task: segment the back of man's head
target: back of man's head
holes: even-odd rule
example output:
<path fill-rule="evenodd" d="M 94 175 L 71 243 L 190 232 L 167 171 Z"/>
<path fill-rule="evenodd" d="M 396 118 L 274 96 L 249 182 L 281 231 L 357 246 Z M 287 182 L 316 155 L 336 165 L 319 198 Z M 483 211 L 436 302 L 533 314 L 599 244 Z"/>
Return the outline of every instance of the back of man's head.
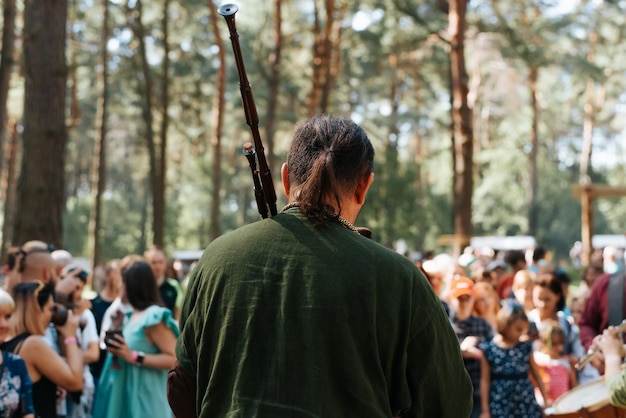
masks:
<path fill-rule="evenodd" d="M 61 272 L 65 267 L 72 263 L 73 259 L 72 254 L 66 250 L 60 249 L 61 250 L 56 250 L 51 253 L 52 258 L 56 264 L 57 272 Z"/>
<path fill-rule="evenodd" d="M 518 268 L 518 264 L 524 262 L 522 263 L 526 263 L 525 253 L 519 250 L 511 250 L 506 253 L 506 254 L 504 258 L 505 262 L 510 266 L 513 268 Z"/>
<path fill-rule="evenodd" d="M 546 250 L 542 247 L 538 247 L 533 250 L 532 258 L 533 262 L 537 262 L 544 259 L 546 256 Z"/>
<path fill-rule="evenodd" d="M 19 270 L 21 274 L 21 282 L 28 282 L 38 280 L 45 282 L 56 281 L 56 264 L 51 256 L 49 245 L 42 241 L 30 241 L 21 246 L 21 258 L 19 262 Z"/>

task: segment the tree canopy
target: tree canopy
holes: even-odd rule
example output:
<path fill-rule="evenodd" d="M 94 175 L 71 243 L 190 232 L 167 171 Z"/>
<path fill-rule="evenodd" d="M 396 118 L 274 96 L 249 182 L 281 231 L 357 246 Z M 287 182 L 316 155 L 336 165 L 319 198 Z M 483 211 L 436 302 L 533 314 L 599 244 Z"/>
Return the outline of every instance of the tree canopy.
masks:
<path fill-rule="evenodd" d="M 296 124 L 312 113 L 326 112 L 350 117 L 362 125 L 376 146 L 375 180 L 358 223 L 373 230 L 374 239 L 389 247 L 402 238 L 411 250 L 444 250 L 440 237 L 454 233 L 452 122 L 451 118 L 449 13 L 447 1 L 377 0 L 350 2 L 337 0 L 278 1 L 242 3 L 236 17 L 241 45 L 260 118 L 261 134 L 271 140 L 266 150 L 278 192 L 279 170 Z M 464 56 L 467 73 L 467 101 L 473 124 L 472 187 L 471 223 L 473 235 L 531 235 L 562 257 L 581 236 L 581 207 L 571 188 L 579 182 L 586 122 L 591 140 L 589 178 L 592 183 L 626 187 L 626 47 L 626 1 L 476 0 L 467 3 Z M 101 248 L 103 260 L 139 252 L 160 238 L 166 250 L 204 248 L 212 237 L 258 219 L 247 162 L 241 153 L 242 143 L 252 141 L 242 110 L 237 74 L 225 22 L 217 21 L 222 47 L 211 24 L 211 14 L 220 4 L 195 0 L 109 0 L 107 55 L 106 159 L 106 183 L 102 191 Z M 68 4 L 66 43 L 67 78 L 66 117 L 68 126 L 64 173 L 62 246 L 77 255 L 89 256 L 89 221 L 93 206 L 93 167 L 98 134 L 98 101 L 103 91 L 98 82 L 103 32 L 102 1 L 74 0 Z M 24 89 L 28 74 L 27 45 L 16 42 L 16 63 L 8 90 L 8 119 L 25 126 Z M 625 233 L 626 197 L 595 200 L 595 233 Z M 162 239 L 155 230 L 154 188 L 163 188 Z M 225 87 L 219 128 L 214 114 L 220 92 L 220 69 L 225 70 Z M 150 141 L 166 141 L 163 165 L 150 152 Z M 3 203 L 6 199 L 10 152 L 4 152 Z M 18 5 L 17 38 L 28 30 Z M 165 169 L 162 186 L 153 177 L 156 164 Z M 51 175 L 31 169 L 28 174 L 52 181 Z M 27 148 L 28 132 L 23 132 L 23 146 Z M 278 207 L 287 202 L 279 192 Z M 5 121 L 2 136 L 8 138 Z"/>

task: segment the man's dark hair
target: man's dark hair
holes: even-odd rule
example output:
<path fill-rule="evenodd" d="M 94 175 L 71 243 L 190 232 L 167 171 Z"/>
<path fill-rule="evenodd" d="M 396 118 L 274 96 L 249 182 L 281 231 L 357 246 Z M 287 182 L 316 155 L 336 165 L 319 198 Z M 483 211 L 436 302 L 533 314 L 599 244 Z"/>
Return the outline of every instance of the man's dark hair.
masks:
<path fill-rule="evenodd" d="M 504 260 L 508 265 L 512 267 L 516 266 L 519 262 L 525 262 L 525 256 L 523 252 L 519 250 L 509 250 L 505 255 Z"/>
<path fill-rule="evenodd" d="M 532 259 L 535 263 L 536 262 L 545 258 L 546 254 L 546 250 L 542 247 L 536 247 L 533 252 Z"/>
<path fill-rule="evenodd" d="M 296 131 L 287 158 L 290 186 L 295 189 L 294 195 L 299 204 L 300 210 L 307 218 L 319 220 L 323 223 L 337 219 L 341 212 L 341 195 L 355 190 L 362 178 L 372 172 L 373 168 L 374 149 L 365 132 L 353 121 L 328 115 L 319 115 L 306 121 Z"/>
<path fill-rule="evenodd" d="M 20 247 L 12 247 L 7 250 L 7 251 L 5 255 L 5 263 L 10 271 L 13 271 L 18 265 L 19 260 L 22 255 L 22 252 Z"/>
<path fill-rule="evenodd" d="M 121 273 L 129 303 L 137 310 L 143 310 L 153 305 L 163 306 L 162 302 L 159 295 L 155 276 L 149 264 L 144 261 L 136 261 L 128 265 L 122 269 Z"/>

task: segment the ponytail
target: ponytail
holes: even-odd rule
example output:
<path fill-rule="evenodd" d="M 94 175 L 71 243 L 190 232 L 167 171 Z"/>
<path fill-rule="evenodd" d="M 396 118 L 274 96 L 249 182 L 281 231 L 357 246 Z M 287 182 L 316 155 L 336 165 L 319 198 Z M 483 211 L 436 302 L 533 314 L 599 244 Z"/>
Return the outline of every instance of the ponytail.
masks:
<path fill-rule="evenodd" d="M 373 166 L 374 149 L 363 129 L 351 120 L 339 118 L 328 115 L 319 115 L 307 121 L 297 129 L 288 155 L 289 181 L 294 191 L 294 197 L 298 201 L 301 212 L 309 219 L 317 220 L 321 224 L 337 220 L 341 213 L 341 201 L 343 196 L 354 192 L 362 178 L 372 172 Z"/>

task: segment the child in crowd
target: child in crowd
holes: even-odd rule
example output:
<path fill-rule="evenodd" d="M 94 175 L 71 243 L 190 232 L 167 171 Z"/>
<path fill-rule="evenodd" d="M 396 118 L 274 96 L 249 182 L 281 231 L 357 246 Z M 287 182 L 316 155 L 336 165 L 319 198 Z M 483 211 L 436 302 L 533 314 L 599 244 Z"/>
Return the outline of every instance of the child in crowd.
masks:
<path fill-rule="evenodd" d="M 529 372 L 538 384 L 541 394 L 545 397 L 546 393 L 532 355 L 532 341 L 520 341 L 521 337 L 527 333 L 529 326 L 529 322 L 522 306 L 509 302 L 498 312 L 496 320 L 498 333 L 491 341 L 478 345 L 484 354 L 481 363 L 481 380 L 480 385 L 482 409 L 481 418 L 539 418 L 543 416 L 542 411 L 535 398 L 533 386 L 529 378 Z"/>
<path fill-rule="evenodd" d="M 520 305 L 522 305 L 526 313 L 530 312 L 534 307 L 532 296 L 535 283 L 535 275 L 526 268 L 515 273 L 512 285 L 512 292 L 515 299 Z"/>
<path fill-rule="evenodd" d="M 474 405 L 470 418 L 478 418 L 481 414 L 480 387 L 480 380 L 482 352 L 478 348 L 478 344 L 493 339 L 493 330 L 490 324 L 483 318 L 473 315 L 475 289 L 480 285 L 486 283 L 479 283 L 475 285 L 471 278 L 461 277 L 452 281 L 450 290 L 451 302 L 451 323 L 459 341 L 465 367 L 472 381 Z"/>
<path fill-rule="evenodd" d="M 581 318 L 585 308 L 586 298 L 582 295 L 577 295 L 572 298 L 571 305 L 571 313 L 573 321 L 576 326 L 579 326 L 580 317 Z"/>
<path fill-rule="evenodd" d="M 534 352 L 533 356 L 538 368 L 540 377 L 546 390 L 547 398 L 543 397 L 543 402 L 545 406 L 549 406 L 559 397 L 575 386 L 577 385 L 577 378 L 573 368 L 564 353 L 564 348 L 567 336 L 564 330 L 556 322 L 548 327 L 541 333 L 541 346 L 540 350 Z"/>
<path fill-rule="evenodd" d="M 496 317 L 500 307 L 500 302 L 497 293 L 491 284 L 486 282 L 479 282 L 474 286 L 473 293 L 474 300 L 473 315 L 485 319 L 494 330 L 496 329 Z"/>

